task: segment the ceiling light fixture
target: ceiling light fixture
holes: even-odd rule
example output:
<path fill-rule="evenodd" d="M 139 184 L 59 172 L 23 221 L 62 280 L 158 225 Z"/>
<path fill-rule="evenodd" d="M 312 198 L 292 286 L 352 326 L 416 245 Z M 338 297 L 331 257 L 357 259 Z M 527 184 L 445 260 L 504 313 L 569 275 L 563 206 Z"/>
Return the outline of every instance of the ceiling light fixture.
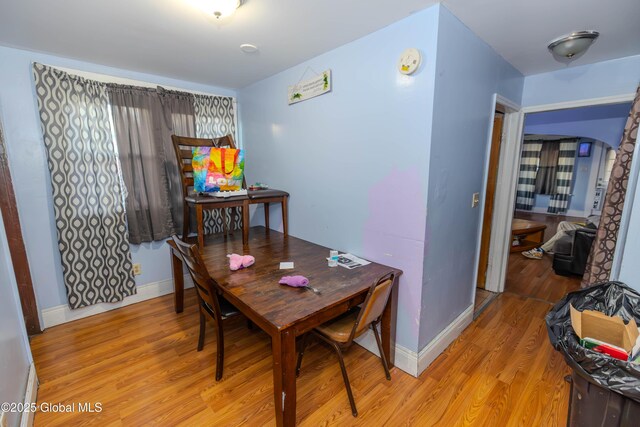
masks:
<path fill-rule="evenodd" d="M 554 40 L 548 45 L 548 49 L 554 54 L 568 59 L 572 59 L 576 56 L 586 51 L 599 36 L 599 32 L 595 31 L 577 31 Z"/>
<path fill-rule="evenodd" d="M 233 14 L 237 8 L 241 5 L 241 0 L 195 0 L 195 1 L 201 9 L 207 13 L 214 15 L 218 19 L 227 17 Z"/>
<path fill-rule="evenodd" d="M 255 53 L 258 51 L 258 47 L 252 44 L 241 44 L 240 47 L 241 50 L 246 53 Z"/>

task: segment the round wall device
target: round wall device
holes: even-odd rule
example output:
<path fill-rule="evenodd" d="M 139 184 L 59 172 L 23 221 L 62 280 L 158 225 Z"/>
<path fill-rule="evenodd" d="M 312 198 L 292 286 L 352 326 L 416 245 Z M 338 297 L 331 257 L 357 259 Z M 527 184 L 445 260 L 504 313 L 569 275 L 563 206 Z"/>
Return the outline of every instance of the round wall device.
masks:
<path fill-rule="evenodd" d="M 414 73 L 419 67 L 421 63 L 421 54 L 419 50 L 415 48 L 407 48 L 401 55 L 398 64 L 398 68 L 399 72 L 406 75 L 410 75 Z"/>
<path fill-rule="evenodd" d="M 258 51 L 258 47 L 252 44 L 241 44 L 240 47 L 241 50 L 246 53 L 254 53 Z"/>

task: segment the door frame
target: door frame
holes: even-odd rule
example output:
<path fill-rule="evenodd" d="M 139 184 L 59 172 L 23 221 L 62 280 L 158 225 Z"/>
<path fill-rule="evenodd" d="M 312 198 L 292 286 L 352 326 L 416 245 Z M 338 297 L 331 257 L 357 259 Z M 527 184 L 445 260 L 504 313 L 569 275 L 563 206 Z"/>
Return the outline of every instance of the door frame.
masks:
<path fill-rule="evenodd" d="M 523 107 L 517 111 L 507 114 L 508 131 L 503 142 L 503 150 L 501 154 L 493 222 L 492 223 L 491 242 L 485 289 L 495 292 L 504 292 L 511 239 L 510 226 L 513 218 L 516 188 L 519 166 L 520 155 L 524 133 L 524 119 L 526 114 L 548 111 L 559 110 L 598 105 L 614 104 L 633 101 L 635 97 L 635 92 L 621 95 Z M 627 195 L 615 252 L 611 276 L 614 281 L 618 276 L 628 228 L 628 222 L 640 170 L 640 161 L 634 161 L 631 166 L 631 172 L 627 191 Z M 639 157 L 640 145 L 636 145 L 635 160 Z"/>

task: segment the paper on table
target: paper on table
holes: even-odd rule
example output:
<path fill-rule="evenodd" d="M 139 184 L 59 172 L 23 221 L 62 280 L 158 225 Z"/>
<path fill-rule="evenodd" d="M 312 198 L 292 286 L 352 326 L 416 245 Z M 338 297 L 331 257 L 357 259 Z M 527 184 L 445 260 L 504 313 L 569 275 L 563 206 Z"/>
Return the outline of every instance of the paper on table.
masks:
<path fill-rule="evenodd" d="M 349 253 L 343 253 L 338 256 L 338 265 L 339 265 L 348 269 L 352 269 L 370 264 L 370 262 Z"/>
<path fill-rule="evenodd" d="M 280 269 L 293 269 L 294 267 L 294 262 L 281 262 L 280 265 Z"/>

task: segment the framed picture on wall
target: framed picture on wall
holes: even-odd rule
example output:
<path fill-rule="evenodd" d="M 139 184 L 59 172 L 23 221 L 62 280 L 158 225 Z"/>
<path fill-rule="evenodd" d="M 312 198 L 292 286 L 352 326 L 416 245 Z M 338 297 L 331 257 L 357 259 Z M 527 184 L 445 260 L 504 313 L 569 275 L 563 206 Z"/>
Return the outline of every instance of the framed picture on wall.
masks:
<path fill-rule="evenodd" d="M 590 157 L 591 153 L 591 149 L 592 143 L 590 142 L 581 142 L 579 143 L 578 152 L 578 157 Z"/>

